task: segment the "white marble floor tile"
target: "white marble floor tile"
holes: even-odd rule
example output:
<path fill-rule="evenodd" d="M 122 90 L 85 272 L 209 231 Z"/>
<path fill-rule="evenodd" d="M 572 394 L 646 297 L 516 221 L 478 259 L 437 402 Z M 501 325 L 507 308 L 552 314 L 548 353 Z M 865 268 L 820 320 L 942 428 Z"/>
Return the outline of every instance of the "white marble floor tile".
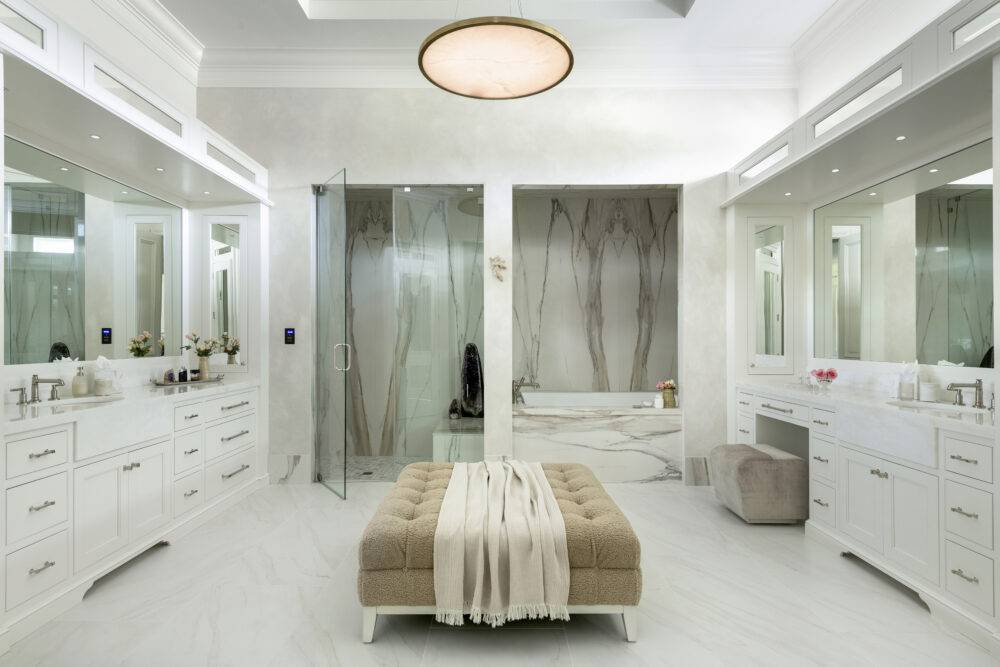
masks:
<path fill-rule="evenodd" d="M 606 485 L 634 525 L 642 543 L 644 580 L 639 643 L 625 643 L 620 617 L 580 615 L 569 622 L 521 622 L 496 630 L 472 626 L 454 628 L 438 625 L 428 616 L 382 617 L 372 645 L 360 643 L 360 609 L 356 597 L 357 541 L 390 484 L 383 483 L 350 484 L 345 502 L 321 486 L 270 486 L 169 546 L 156 547 L 97 583 L 82 603 L 18 643 L 0 661 L 0 667 L 30 665 L 282 665 L 406 666 L 429 665 L 562 665 L 606 667 L 653 665 L 992 665 L 987 653 L 961 636 L 942 630 L 914 595 L 879 572 L 825 544 L 807 539 L 801 526 L 748 526 L 716 503 L 710 488 L 659 483 Z"/>

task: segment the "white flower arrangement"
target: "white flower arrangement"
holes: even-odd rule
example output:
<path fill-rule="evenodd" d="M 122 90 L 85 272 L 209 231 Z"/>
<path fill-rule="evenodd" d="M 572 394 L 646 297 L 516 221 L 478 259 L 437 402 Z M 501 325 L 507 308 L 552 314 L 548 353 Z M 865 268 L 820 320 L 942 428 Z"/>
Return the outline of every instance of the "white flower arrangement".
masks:
<path fill-rule="evenodd" d="M 211 338 L 201 339 L 195 331 L 186 335 L 185 338 L 190 343 L 184 346 L 185 351 L 193 349 L 196 355 L 200 357 L 208 357 L 215 353 L 219 348 L 220 344 L 218 340 Z"/>
<path fill-rule="evenodd" d="M 223 333 L 221 337 L 220 346 L 221 351 L 231 356 L 236 355 L 240 349 L 240 339 L 231 336 L 227 333 Z"/>
<path fill-rule="evenodd" d="M 128 349 L 131 355 L 137 358 L 148 356 L 152 349 L 152 335 L 149 331 L 144 331 L 128 341 Z"/>

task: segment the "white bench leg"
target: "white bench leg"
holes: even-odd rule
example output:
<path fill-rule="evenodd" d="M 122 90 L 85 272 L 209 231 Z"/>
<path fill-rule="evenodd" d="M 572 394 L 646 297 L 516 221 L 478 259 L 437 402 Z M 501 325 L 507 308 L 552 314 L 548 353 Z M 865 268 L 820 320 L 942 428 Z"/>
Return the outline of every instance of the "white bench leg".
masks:
<path fill-rule="evenodd" d="M 362 639 L 363 643 L 372 643 L 373 637 L 378 615 L 376 607 L 363 607 L 362 630 Z"/>
<path fill-rule="evenodd" d="M 631 642 L 636 642 L 638 637 L 638 621 L 639 623 L 638 608 L 635 606 L 629 606 L 624 609 L 622 616 L 625 630 L 626 641 Z"/>

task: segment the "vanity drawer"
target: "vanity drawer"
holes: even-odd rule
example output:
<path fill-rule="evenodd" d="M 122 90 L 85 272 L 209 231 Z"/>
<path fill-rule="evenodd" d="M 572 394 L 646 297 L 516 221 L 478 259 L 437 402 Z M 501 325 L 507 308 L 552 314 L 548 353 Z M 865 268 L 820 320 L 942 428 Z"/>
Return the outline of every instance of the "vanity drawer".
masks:
<path fill-rule="evenodd" d="M 179 474 L 198 466 L 204 461 L 203 432 L 199 430 L 189 433 L 176 436 L 174 440 L 174 474 Z"/>
<path fill-rule="evenodd" d="M 948 435 L 944 435 L 945 468 L 951 472 L 990 483 L 993 481 L 992 447 L 964 440 Z"/>
<path fill-rule="evenodd" d="M 950 480 L 945 480 L 945 524 L 948 531 L 990 549 L 993 549 L 993 497 L 991 493 L 970 487 Z"/>
<path fill-rule="evenodd" d="M 230 417 L 255 410 L 256 406 L 256 391 L 249 392 L 216 398 L 206 402 L 205 407 L 206 420 L 211 420 Z"/>
<path fill-rule="evenodd" d="M 6 490 L 6 540 L 9 545 L 66 521 L 68 517 L 68 474 L 64 472 Z"/>
<path fill-rule="evenodd" d="M 251 414 L 215 425 L 205 430 L 204 439 L 205 459 L 209 460 L 243 447 L 253 442 L 255 438 L 256 414 Z"/>
<path fill-rule="evenodd" d="M 737 431 L 736 438 L 737 444 L 754 444 L 754 416 L 745 414 L 737 413 Z"/>
<path fill-rule="evenodd" d="M 737 391 L 737 411 L 749 414 L 752 414 L 753 410 L 754 396 L 749 393 L 741 391 Z"/>
<path fill-rule="evenodd" d="M 835 527 L 836 523 L 836 495 L 833 487 L 813 479 L 809 483 L 810 500 L 809 509 L 809 519 L 815 520 L 831 527 Z"/>
<path fill-rule="evenodd" d="M 836 480 L 835 444 L 828 442 L 814 437 L 810 439 L 809 452 L 809 469 L 811 478 L 822 479 L 835 484 Z"/>
<path fill-rule="evenodd" d="M 68 428 L 58 431 L 21 439 L 9 440 L 6 444 L 6 462 L 7 480 L 23 475 L 67 462 L 70 445 L 70 432 Z"/>
<path fill-rule="evenodd" d="M 206 404 L 202 403 L 187 405 L 174 408 L 174 430 L 181 430 L 200 425 L 205 420 Z"/>
<path fill-rule="evenodd" d="M 792 419 L 807 422 L 809 421 L 810 409 L 806 406 L 801 405 L 778 399 L 758 397 L 757 407 L 761 412 L 768 413 L 768 412 L 785 419 Z"/>
<path fill-rule="evenodd" d="M 9 610 L 62 582 L 68 575 L 68 560 L 69 556 L 67 532 L 63 531 L 7 555 L 5 563 L 6 585 L 6 608 Z"/>
<path fill-rule="evenodd" d="M 182 478 L 174 482 L 173 491 L 174 496 L 173 507 L 173 514 L 175 518 L 183 515 L 202 505 L 206 497 L 203 471 L 199 470 L 195 473 Z"/>
<path fill-rule="evenodd" d="M 252 448 L 246 451 L 222 460 L 208 466 L 205 472 L 205 491 L 206 500 L 210 500 L 251 480 L 255 474 L 256 450 Z"/>
<path fill-rule="evenodd" d="M 946 558 L 946 590 L 957 598 L 992 616 L 994 609 L 994 565 L 993 560 L 955 543 L 945 540 Z"/>
<path fill-rule="evenodd" d="M 817 433 L 832 436 L 835 432 L 835 421 L 836 413 L 830 411 L 812 407 L 810 421 L 810 431 Z"/>

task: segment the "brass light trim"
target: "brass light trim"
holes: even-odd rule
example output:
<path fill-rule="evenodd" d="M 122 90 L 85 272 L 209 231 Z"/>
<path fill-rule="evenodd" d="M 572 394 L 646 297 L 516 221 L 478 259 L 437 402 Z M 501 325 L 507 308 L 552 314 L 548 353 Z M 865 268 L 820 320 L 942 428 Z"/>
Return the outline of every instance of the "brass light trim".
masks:
<path fill-rule="evenodd" d="M 421 45 L 418 56 L 418 65 L 423 76 L 431 83 L 442 90 L 460 96 L 473 99 L 495 100 L 518 99 L 532 96 L 548 91 L 562 83 L 570 74 L 574 67 L 574 55 L 568 41 L 560 32 L 549 26 L 539 22 L 517 17 L 503 16 L 487 16 L 460 20 L 441 27 L 429 35 Z M 564 49 L 568 57 L 567 68 L 557 80 L 542 88 L 524 94 L 501 97 L 486 97 L 468 94 L 451 89 L 441 84 L 432 77 L 425 68 L 424 59 L 426 52 L 432 45 L 443 37 L 467 29 L 494 25 L 512 27 L 530 30 L 543 34 L 555 42 Z"/>

